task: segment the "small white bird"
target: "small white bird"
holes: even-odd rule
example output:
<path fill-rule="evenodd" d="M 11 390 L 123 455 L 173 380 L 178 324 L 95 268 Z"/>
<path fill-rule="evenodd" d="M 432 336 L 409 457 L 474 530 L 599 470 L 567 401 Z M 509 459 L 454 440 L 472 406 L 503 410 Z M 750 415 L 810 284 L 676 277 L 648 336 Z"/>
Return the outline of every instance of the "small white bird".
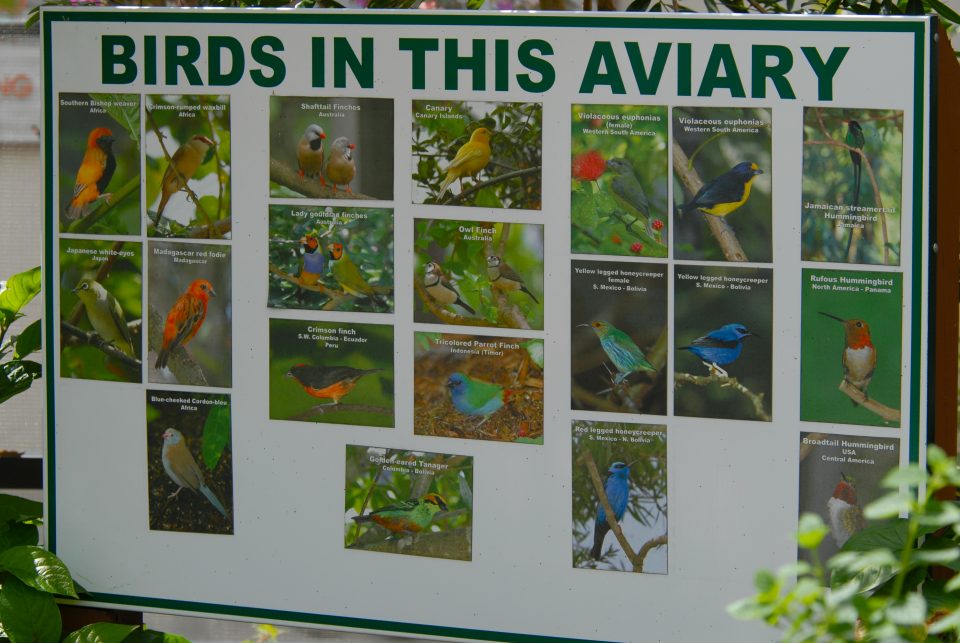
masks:
<path fill-rule="evenodd" d="M 317 124 L 311 124 L 306 129 L 297 146 L 297 155 L 300 177 L 318 180 L 322 178 L 323 160 L 323 142 L 326 136 L 322 127 Z"/>
<path fill-rule="evenodd" d="M 226 518 L 227 513 L 223 505 L 213 492 L 206 484 L 201 470 L 186 445 L 185 440 L 181 432 L 173 428 L 168 428 L 163 432 L 162 464 L 167 475 L 178 485 L 178 489 L 169 498 L 175 498 L 184 487 L 200 493 Z"/>

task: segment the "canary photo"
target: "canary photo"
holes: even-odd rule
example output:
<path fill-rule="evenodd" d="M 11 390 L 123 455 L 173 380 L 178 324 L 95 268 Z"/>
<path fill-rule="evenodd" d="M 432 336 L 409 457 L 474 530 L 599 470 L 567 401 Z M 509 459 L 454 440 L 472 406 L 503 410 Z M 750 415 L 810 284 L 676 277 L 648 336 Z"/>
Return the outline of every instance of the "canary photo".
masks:
<path fill-rule="evenodd" d="M 353 445 L 347 444 L 345 465 L 344 548 L 351 549 L 469 561 L 472 557 L 473 490 L 473 457 L 467 456 Z"/>
<path fill-rule="evenodd" d="M 394 304 L 394 228 L 393 209 L 355 207 L 270 205 L 269 210 L 269 276 L 268 307 L 276 308 L 335 311 L 392 313 Z"/>
<path fill-rule="evenodd" d="M 801 432 L 799 448 L 799 493 L 798 516 L 808 513 L 818 514 L 830 531 L 815 552 L 819 560 L 829 560 L 852 538 L 873 523 L 864 514 L 863 507 L 888 493 L 881 483 L 884 477 L 898 466 L 900 459 L 900 439 L 894 438 L 848 436 L 835 434 Z M 799 548 L 798 559 L 813 563 L 812 553 L 809 549 Z"/>
<path fill-rule="evenodd" d="M 772 269 L 718 266 L 712 267 L 679 265 L 675 267 L 674 292 L 674 413 L 679 416 L 771 422 L 772 396 L 773 294 L 774 278 Z"/>
<path fill-rule="evenodd" d="M 133 242 L 68 239 L 60 239 L 60 377 L 138 383 L 142 380 L 142 243 Z"/>
<path fill-rule="evenodd" d="M 858 264 L 900 265 L 902 203 L 904 111 L 896 110 L 806 107 L 804 111 L 801 252 L 802 260 Z"/>
<path fill-rule="evenodd" d="M 901 424 L 902 342 L 903 287 L 901 274 L 896 272 L 870 272 L 804 269 L 802 273 L 801 302 L 801 374 L 800 419 L 806 421 L 899 428 Z"/>
<path fill-rule="evenodd" d="M 394 199 L 394 100 L 375 98 L 270 96 L 269 146 L 270 197 L 324 199 L 389 200 Z"/>
<path fill-rule="evenodd" d="M 391 428 L 395 426 L 394 396 L 394 347 L 393 326 L 376 324 L 335 323 L 280 319 L 270 319 L 269 415 L 271 419 L 332 424 L 358 425 Z"/>
<path fill-rule="evenodd" d="M 571 165 L 571 251 L 579 254 L 667 257 L 669 243 L 668 174 L 668 125 L 667 108 L 659 106 L 605 105 L 575 104 L 572 108 Z"/>
<path fill-rule="evenodd" d="M 544 321 L 543 302 L 544 295 L 543 264 L 544 253 L 543 226 L 538 224 L 504 223 L 434 219 L 414 219 L 414 322 L 530 329 L 542 330 Z"/>
<path fill-rule="evenodd" d="M 575 420 L 572 424 L 572 555 L 574 568 L 629 572 L 667 574 L 668 542 L 667 426 L 661 425 Z"/>
<path fill-rule="evenodd" d="M 535 210 L 541 210 L 542 188 L 542 105 L 538 103 L 508 103 L 463 101 L 413 100 L 412 181 L 413 203 L 428 204 Z"/>
<path fill-rule="evenodd" d="M 59 201 L 59 223 L 61 232 L 104 235 L 141 235 L 140 184 L 140 97 L 135 94 L 105 94 L 65 93 L 58 96 L 59 122 L 59 164 L 58 179 Z"/>
<path fill-rule="evenodd" d="M 225 95 L 147 95 L 145 110 L 145 176 L 148 223 L 148 235 L 156 237 L 179 238 L 232 239 L 231 196 L 231 117 L 229 97 Z"/>
<path fill-rule="evenodd" d="M 222 244 L 190 244 L 151 240 L 148 245 L 149 260 L 148 283 L 150 368 L 148 378 L 150 382 L 201 386 L 230 387 L 232 380 L 232 299 L 231 246 Z"/>
<path fill-rule="evenodd" d="M 220 394 L 163 390 L 146 390 L 147 477 L 149 526 L 150 530 L 219 534 L 233 534 L 233 479 L 231 437 L 231 407 L 229 394 Z"/>
<path fill-rule="evenodd" d="M 648 263 L 573 261 L 571 271 L 571 408 L 577 410 L 666 415 L 668 338 L 667 333 L 667 269 L 665 265 Z"/>
<path fill-rule="evenodd" d="M 544 347 L 542 339 L 530 339 L 417 332 L 414 339 L 414 434 L 424 435 L 534 444 L 542 444 L 544 421 Z"/>
<path fill-rule="evenodd" d="M 772 121 L 771 110 L 763 108 L 676 107 L 672 111 L 672 143 L 674 230 L 674 258 L 691 260 L 772 262 Z"/>

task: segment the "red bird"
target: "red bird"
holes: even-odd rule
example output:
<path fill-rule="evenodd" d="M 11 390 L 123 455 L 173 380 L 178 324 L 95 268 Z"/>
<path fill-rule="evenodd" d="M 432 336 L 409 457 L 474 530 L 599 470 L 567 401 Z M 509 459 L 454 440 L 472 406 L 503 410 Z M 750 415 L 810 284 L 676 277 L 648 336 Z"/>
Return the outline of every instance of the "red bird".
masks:
<path fill-rule="evenodd" d="M 103 127 L 92 129 L 88 137 L 86 149 L 78 171 L 73 192 L 72 199 L 65 212 L 66 218 L 70 220 L 77 219 L 86 214 L 87 206 L 102 196 L 110 196 L 103 193 L 115 172 L 117 163 L 112 150 L 112 145 L 115 140 L 110 129 Z"/>
<path fill-rule="evenodd" d="M 166 367 L 170 354 L 179 346 L 185 346 L 196 335 L 203 323 L 207 312 L 209 298 L 217 295 L 211 283 L 205 279 L 195 279 L 178 299 L 168 313 L 164 327 L 163 343 L 155 364 L 155 368 L 160 369 Z"/>

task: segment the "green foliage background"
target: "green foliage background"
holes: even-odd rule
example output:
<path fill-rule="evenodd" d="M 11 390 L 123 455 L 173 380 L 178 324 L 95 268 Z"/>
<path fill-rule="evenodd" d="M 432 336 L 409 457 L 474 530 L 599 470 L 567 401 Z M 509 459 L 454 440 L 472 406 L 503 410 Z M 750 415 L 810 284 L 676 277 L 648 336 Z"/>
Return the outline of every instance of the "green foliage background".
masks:
<path fill-rule="evenodd" d="M 354 389 L 340 401 L 342 405 L 358 404 L 385 407 L 391 410 L 389 414 L 355 411 L 335 411 L 329 409 L 304 421 L 323 423 L 389 427 L 394 427 L 394 350 L 393 326 L 374 324 L 347 324 L 278 319 L 270 319 L 270 348 L 269 379 L 270 419 L 290 420 L 314 407 L 332 400 L 314 398 L 306 393 L 295 379 L 286 375 L 290 368 L 301 363 L 317 366 L 347 366 L 360 369 L 382 368 L 381 372 L 367 375 L 359 379 Z M 339 349 L 324 348 L 323 341 L 299 339 L 298 334 L 313 334 L 307 327 L 326 329 L 349 328 L 357 330 L 357 336 L 367 338 L 367 343 L 340 342 Z"/>
<path fill-rule="evenodd" d="M 142 318 L 142 244 L 137 242 L 119 242 L 123 252 L 133 252 L 133 256 L 118 258 L 100 283 L 119 301 L 127 323 Z M 61 319 L 67 320 L 80 299 L 71 291 L 83 277 L 93 278 L 102 264 L 91 255 L 68 253 L 68 249 L 75 248 L 109 250 L 118 242 L 107 241 L 72 239 L 60 239 L 60 311 Z M 133 373 L 115 362 L 96 347 L 89 345 L 66 345 L 61 335 L 60 376 L 84 379 L 141 382 L 141 372 Z M 76 325 L 87 332 L 93 329 L 84 310 Z M 134 333 L 131 337 L 136 355 L 140 355 L 142 335 Z"/>
<path fill-rule="evenodd" d="M 168 162 L 161 148 L 152 123 L 165 135 L 164 144 L 171 158 L 178 148 L 195 135 L 204 135 L 216 143 L 216 148 L 210 150 L 188 185 L 200 198 L 202 209 L 193 204 L 182 190 L 170 198 L 160 227 L 148 226 L 150 236 L 187 237 L 187 228 L 216 222 L 231 217 L 231 124 L 229 95 L 147 95 L 146 109 L 152 114 L 145 122 L 146 158 L 145 171 L 146 201 L 150 218 L 154 220 L 161 193 L 162 178 L 168 166 Z M 155 109 L 160 106 L 204 106 L 198 110 L 188 110 L 195 118 L 181 117 L 176 109 Z M 190 213 L 189 221 L 181 222 L 179 212 L 185 209 Z M 211 173 L 216 177 L 216 181 L 204 181 Z M 206 109 L 215 105 L 223 105 L 224 109 Z"/>
<path fill-rule="evenodd" d="M 79 221 L 70 222 L 69 231 L 81 231 L 87 234 L 120 235 L 139 235 L 141 231 L 140 204 L 140 97 L 135 94 L 78 94 L 67 93 L 59 95 L 60 100 L 136 101 L 137 107 L 110 107 L 103 113 L 92 113 L 89 106 L 59 106 L 59 168 L 58 179 L 61 232 L 68 230 L 62 215 L 71 200 L 78 170 L 84 155 L 90 131 L 98 127 L 110 128 L 115 140 L 112 148 L 117 164 L 114 174 L 104 192 L 113 193 L 132 181 L 132 190 L 122 197 L 111 199 L 111 207 L 108 213 L 87 228 L 98 208 Z"/>
<path fill-rule="evenodd" d="M 508 226 L 508 233 L 501 258 L 522 277 L 527 287 L 539 300 L 539 305 L 525 293 L 518 291 L 507 294 L 507 299 L 521 308 L 532 329 L 542 329 L 544 320 L 543 305 L 544 290 L 543 273 L 544 246 L 543 241 L 543 226 L 536 224 L 508 224 L 487 222 L 434 219 L 415 219 L 414 226 L 415 249 L 414 278 L 422 283 L 426 263 L 433 261 L 440 265 L 448 279 L 459 291 L 462 299 L 477 311 L 477 316 L 495 324 L 500 318 L 500 311 L 491 293 L 492 287 L 488 278 L 486 257 L 490 254 L 498 254 L 503 240 L 503 230 Z M 492 242 L 464 240 L 464 236 L 471 235 L 459 231 L 460 226 L 479 226 L 497 229 Z M 414 322 L 441 323 L 426 307 L 414 293 Z M 457 305 L 445 307 L 459 314 L 469 315 Z"/>
<path fill-rule="evenodd" d="M 847 133 L 849 120 L 856 120 L 861 126 L 865 140 L 863 151 L 867 158 L 863 161 L 858 205 L 862 206 L 896 208 L 896 213 L 886 213 L 886 235 L 882 221 L 867 223 L 866 238 L 861 238 L 857 245 L 855 259 L 857 263 L 896 265 L 900 263 L 903 145 L 903 112 L 896 110 L 833 109 L 809 106 L 804 112 L 803 183 L 803 203 L 843 205 L 853 205 L 855 183 L 849 149 L 841 146 Z M 802 259 L 816 261 L 846 262 L 850 229 L 837 227 L 836 222 L 824 218 L 824 212 L 804 209 L 802 223 Z M 867 168 L 868 162 L 873 170 L 880 191 L 874 191 Z M 832 142 L 837 145 L 817 143 Z"/>
<path fill-rule="evenodd" d="M 889 272 L 880 273 L 816 270 L 803 270 L 802 288 L 801 393 L 800 420 L 873 426 L 891 426 L 876 414 L 852 403 L 849 397 L 837 390 L 843 379 L 842 356 L 845 346 L 844 326 L 839 322 L 821 315 L 820 311 L 846 319 L 862 318 L 869 326 L 873 343 L 877 348 L 877 367 L 868 389 L 868 396 L 889 407 L 900 408 L 901 393 L 902 277 L 899 273 Z M 840 292 L 813 289 L 810 279 L 812 275 L 857 278 L 881 277 L 893 280 L 892 294 Z"/>
<path fill-rule="evenodd" d="M 446 174 L 446 168 L 461 146 L 468 142 L 473 131 L 480 127 L 487 127 L 493 134 L 490 143 L 492 151 L 491 161 L 475 180 L 464 177 L 465 188 L 490 180 L 498 175 L 513 171 L 542 166 L 542 105 L 538 103 L 498 103 L 470 101 L 433 101 L 413 100 L 413 114 L 424 111 L 427 105 L 452 107 L 452 114 L 462 117 L 458 119 L 413 119 L 412 167 L 413 199 L 415 203 L 436 203 L 436 195 Z M 458 205 L 537 210 L 541 209 L 542 171 L 537 172 L 483 188 Z M 448 199 L 450 193 L 459 194 L 459 182 L 455 182 L 443 199 Z"/>
<path fill-rule="evenodd" d="M 384 208 L 370 208 L 310 207 L 279 205 L 270 205 L 269 210 L 269 262 L 292 275 L 299 275 L 302 255 L 299 239 L 308 232 L 315 232 L 320 238 L 326 260 L 322 284 L 336 290 L 342 289 L 337 281 L 329 272 L 328 244 L 335 241 L 344 244 L 348 256 L 358 267 L 369 285 L 376 287 L 388 287 L 392 290 L 379 296 L 389 304 L 389 311 L 367 297 L 347 297 L 338 309 L 345 311 L 372 312 L 392 312 L 394 301 L 392 289 L 394 282 L 394 227 L 393 210 Z M 268 306 L 274 308 L 287 308 L 319 310 L 330 300 L 326 295 L 303 290 L 301 302 L 296 295 L 298 288 L 295 284 L 272 275 L 268 279 Z M 294 211 L 320 212 L 324 210 L 347 213 L 364 213 L 368 217 L 364 219 L 344 216 L 332 217 L 295 217 L 290 214 Z"/>
<path fill-rule="evenodd" d="M 625 158 L 631 163 L 634 173 L 645 192 L 650 206 L 649 220 L 659 219 L 663 225 L 660 239 L 652 236 L 642 214 L 617 200 L 612 191 L 611 181 L 618 175 L 609 169 L 595 182 L 572 179 L 571 210 L 571 248 L 573 253 L 612 255 L 667 257 L 669 215 L 668 206 L 668 108 L 661 106 L 603 105 L 576 105 L 572 105 L 572 158 L 589 151 L 599 151 L 604 159 Z M 636 116 L 641 115 L 660 116 L 660 121 L 633 121 L 632 129 L 655 132 L 653 136 L 625 136 L 585 134 L 584 129 L 606 128 L 607 123 L 626 122 L 611 119 L 599 124 L 577 118 L 579 112 Z M 630 249 L 634 243 L 642 243 L 644 249 L 638 253 Z M 639 215 L 640 223 L 631 223 Z"/>

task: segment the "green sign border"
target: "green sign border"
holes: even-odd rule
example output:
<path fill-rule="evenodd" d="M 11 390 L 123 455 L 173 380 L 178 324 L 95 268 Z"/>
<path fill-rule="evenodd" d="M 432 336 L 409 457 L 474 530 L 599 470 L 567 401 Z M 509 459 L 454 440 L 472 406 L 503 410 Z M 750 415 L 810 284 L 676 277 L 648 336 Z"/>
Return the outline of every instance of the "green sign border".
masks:
<path fill-rule="evenodd" d="M 923 178 L 927 165 L 924 153 L 925 103 L 927 55 L 932 45 L 933 19 L 924 17 L 887 17 L 879 18 L 806 16 L 714 15 L 709 17 L 616 13 L 525 14 L 394 11 L 305 10 L 266 12 L 258 10 L 141 10 L 42 7 L 44 162 L 45 191 L 44 290 L 50 294 L 56 286 L 53 280 L 56 220 L 54 204 L 52 57 L 52 25 L 57 22 L 189 23 L 246 24 L 547 27 L 611 29 L 889 33 L 905 33 L 914 35 L 913 201 L 911 205 L 913 225 L 911 327 L 910 412 L 908 428 L 909 460 L 918 463 L 919 453 L 921 397 L 921 358 L 922 308 L 925 294 L 923 264 L 927 251 L 923 244 Z M 107 594 L 90 594 L 92 602 L 243 617 L 251 620 L 264 619 L 406 634 L 508 642 L 572 641 L 576 639 L 277 610 L 208 603 Z M 56 552 L 56 489 L 55 412 L 56 354 L 53 330 L 53 297 L 48 294 L 44 299 L 46 361 L 45 365 L 47 445 L 45 456 L 47 487 L 47 537 L 50 550 Z"/>

